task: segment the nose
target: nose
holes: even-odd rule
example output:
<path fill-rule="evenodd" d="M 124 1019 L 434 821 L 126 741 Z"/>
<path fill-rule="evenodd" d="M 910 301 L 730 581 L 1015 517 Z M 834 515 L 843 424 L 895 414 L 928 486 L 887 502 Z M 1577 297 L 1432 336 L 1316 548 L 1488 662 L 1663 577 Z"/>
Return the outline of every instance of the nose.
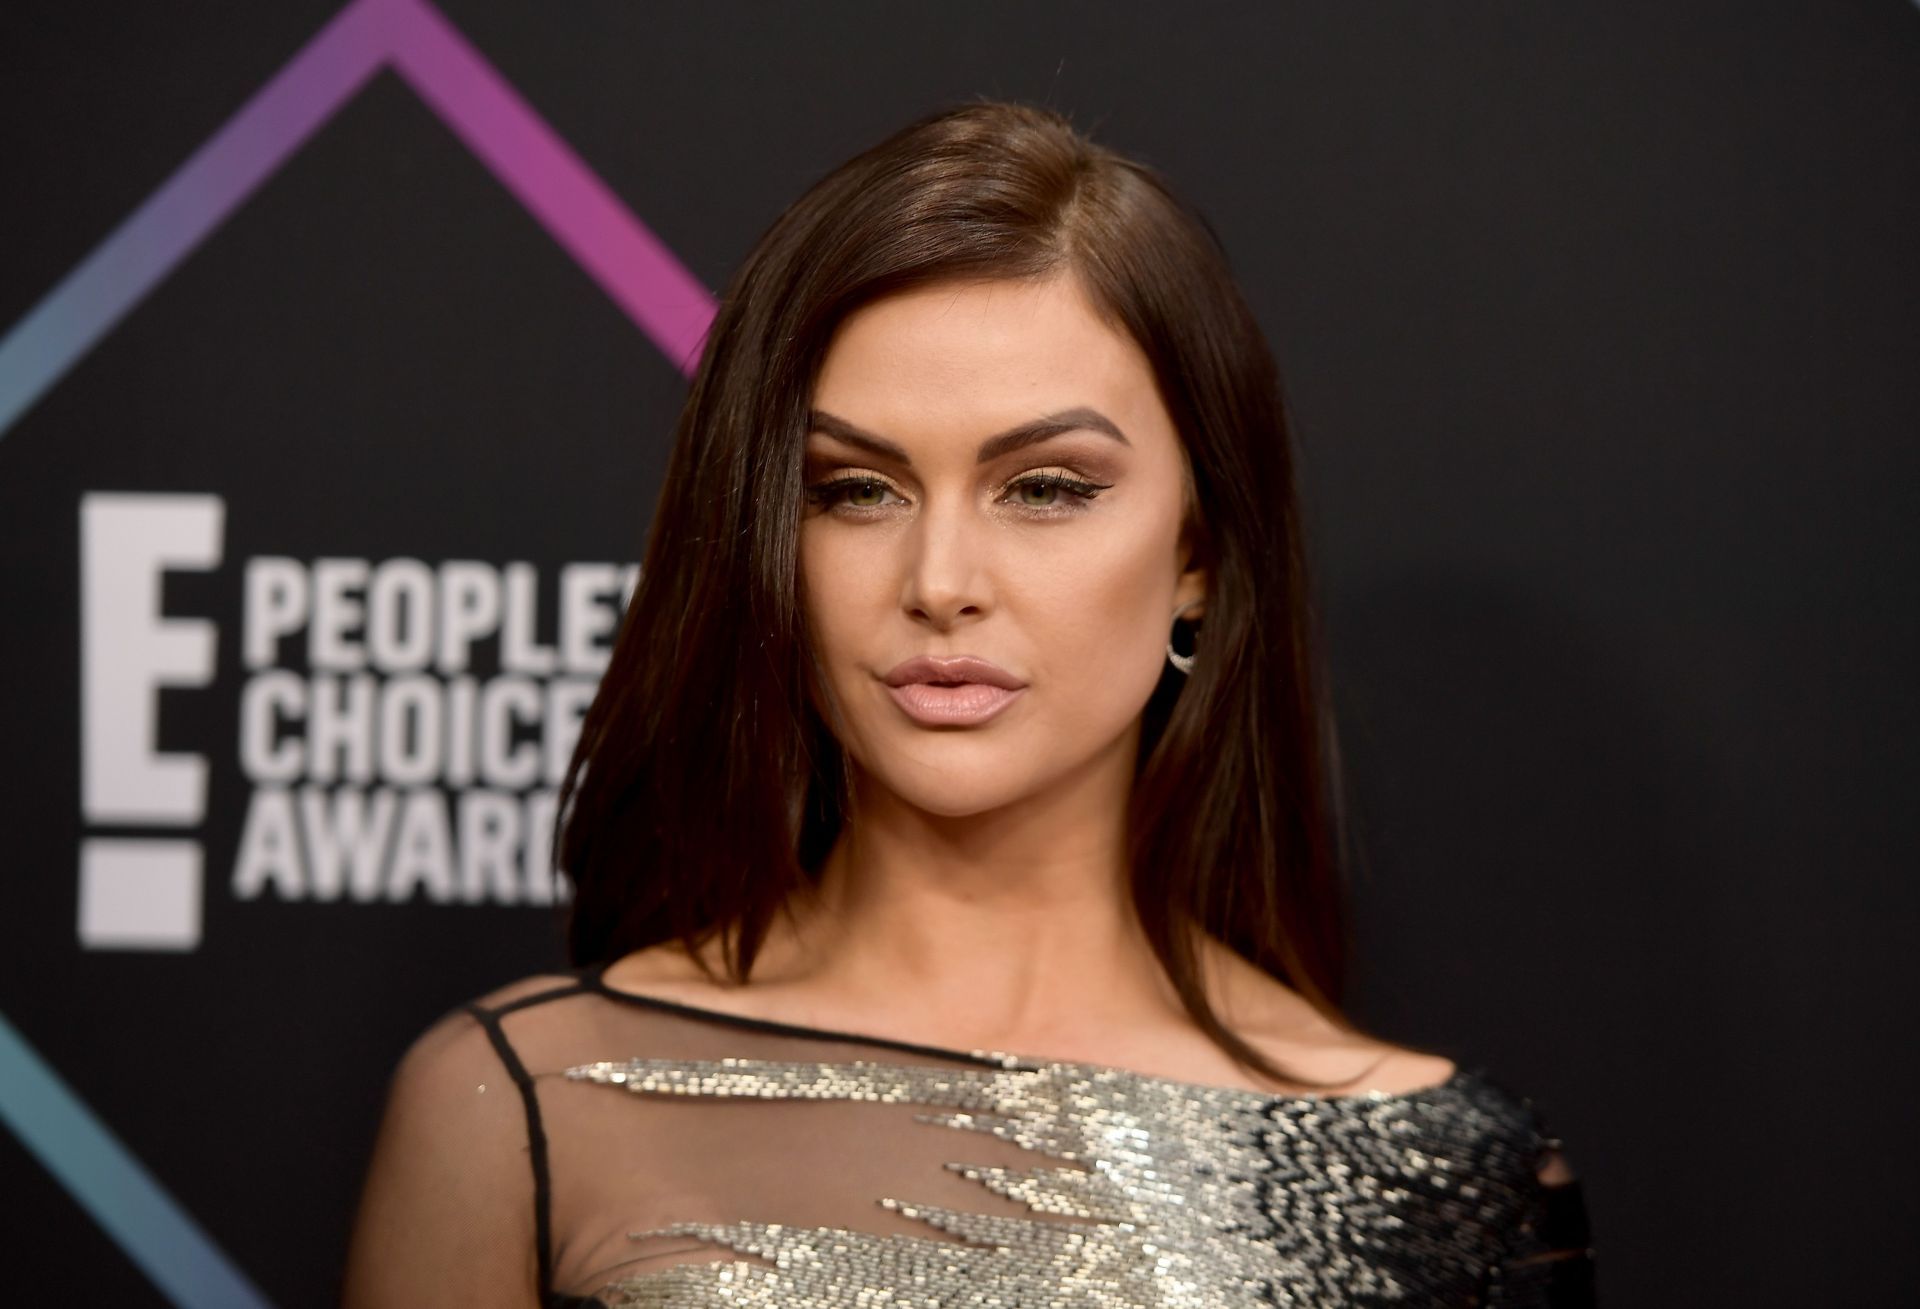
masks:
<path fill-rule="evenodd" d="M 984 617 L 992 609 L 984 545 L 969 515 L 960 506 L 939 506 L 929 500 L 909 531 L 905 541 L 908 550 L 902 592 L 902 609 L 915 621 L 943 632 Z"/>

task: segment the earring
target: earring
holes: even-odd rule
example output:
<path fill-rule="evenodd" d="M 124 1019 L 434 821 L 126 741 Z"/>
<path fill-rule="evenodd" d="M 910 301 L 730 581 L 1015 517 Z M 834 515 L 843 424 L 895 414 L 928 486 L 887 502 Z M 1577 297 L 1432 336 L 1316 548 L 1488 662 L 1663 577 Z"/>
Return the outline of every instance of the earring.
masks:
<path fill-rule="evenodd" d="M 1167 648 L 1167 657 L 1170 664 L 1183 675 L 1192 673 L 1195 662 L 1195 654 L 1181 654 L 1175 650 L 1170 636 Z M 1173 612 L 1172 621 L 1177 623 L 1186 612 L 1201 602 L 1194 601 L 1180 607 Z"/>

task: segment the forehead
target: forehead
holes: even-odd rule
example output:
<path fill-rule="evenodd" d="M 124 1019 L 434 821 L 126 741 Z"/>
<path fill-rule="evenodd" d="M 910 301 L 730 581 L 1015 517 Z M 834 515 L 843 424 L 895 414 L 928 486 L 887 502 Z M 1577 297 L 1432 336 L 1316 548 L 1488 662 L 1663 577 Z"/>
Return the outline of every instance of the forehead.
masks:
<path fill-rule="evenodd" d="M 949 436 L 968 441 L 1037 415 L 1088 404 L 1114 420 L 1129 435 L 1172 434 L 1147 357 L 1123 330 L 1102 320 L 1076 278 L 1063 274 L 1037 280 L 942 282 L 890 296 L 862 307 L 843 322 L 831 343 L 814 391 L 813 406 L 903 441 Z"/>

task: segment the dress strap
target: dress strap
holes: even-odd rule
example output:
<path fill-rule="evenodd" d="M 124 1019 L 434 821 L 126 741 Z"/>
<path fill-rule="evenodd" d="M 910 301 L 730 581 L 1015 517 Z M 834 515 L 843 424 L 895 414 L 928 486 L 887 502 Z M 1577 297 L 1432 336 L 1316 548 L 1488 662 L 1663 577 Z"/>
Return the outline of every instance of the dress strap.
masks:
<path fill-rule="evenodd" d="M 551 1290 L 552 1262 L 550 1223 L 551 1197 L 547 1143 L 538 1101 L 532 1079 L 500 1026 L 499 1015 L 534 1001 L 551 997 L 558 992 L 548 991 L 491 1009 L 470 1002 L 460 1006 L 481 1025 L 511 1079 L 519 1091 L 525 1111 L 534 1186 L 534 1213 L 539 1292 L 544 1304 Z"/>

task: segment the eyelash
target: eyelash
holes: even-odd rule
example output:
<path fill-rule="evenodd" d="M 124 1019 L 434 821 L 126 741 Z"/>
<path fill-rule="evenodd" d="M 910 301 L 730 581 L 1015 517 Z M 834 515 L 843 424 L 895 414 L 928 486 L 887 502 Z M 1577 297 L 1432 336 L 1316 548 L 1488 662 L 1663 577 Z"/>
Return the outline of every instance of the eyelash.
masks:
<path fill-rule="evenodd" d="M 1042 506 L 1017 506 L 1036 516 L 1044 517 L 1081 511 L 1097 496 L 1112 485 L 1092 482 L 1063 473 L 1046 472 L 1023 475 L 1009 482 L 1004 490 L 1011 493 L 1023 487 L 1037 486 L 1063 492 L 1073 498 L 1073 502 Z M 850 474 L 833 477 L 807 487 L 806 494 L 810 503 L 822 510 L 840 510 L 863 517 L 884 510 L 885 505 L 853 506 L 844 504 L 845 496 L 856 488 L 877 487 L 898 494 L 892 485 L 880 477 L 867 474 Z"/>

